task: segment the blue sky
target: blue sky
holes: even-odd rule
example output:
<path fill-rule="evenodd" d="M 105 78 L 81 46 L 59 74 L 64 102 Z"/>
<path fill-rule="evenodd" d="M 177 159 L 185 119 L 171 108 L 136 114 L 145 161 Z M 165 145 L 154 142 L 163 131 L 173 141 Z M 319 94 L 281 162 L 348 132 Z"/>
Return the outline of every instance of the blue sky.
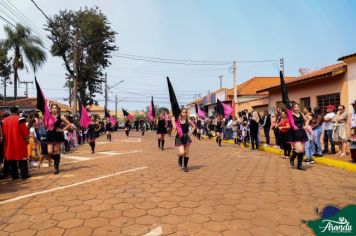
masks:
<path fill-rule="evenodd" d="M 72 1 L 64 0 L 60 1 L 36 0 L 38 4 L 48 15 L 52 15 L 65 8 L 76 9 L 80 7 L 97 5 L 108 17 L 114 30 L 118 32 L 117 41 L 119 52 L 143 56 L 197 60 L 224 60 L 233 61 L 277 59 L 284 57 L 286 75 L 298 75 L 298 68 L 316 69 L 335 63 L 340 56 L 356 52 L 356 13 L 356 1 L 349 0 L 291 1 L 276 0 L 272 1 L 246 1 L 178 0 L 174 1 L 154 0 L 86 1 L 82 0 Z M 168 75 L 177 91 L 180 103 L 185 104 L 197 94 L 206 95 L 208 90 L 213 91 L 219 87 L 218 75 L 224 75 L 223 84 L 227 87 L 232 87 L 232 75 L 227 66 L 187 66 L 150 63 L 113 57 L 111 67 L 107 70 L 110 84 L 114 84 L 121 80 L 126 80 L 110 92 L 111 101 L 117 92 L 120 101 L 119 106 L 130 110 L 142 109 L 148 105 L 150 95 L 154 95 L 160 105 L 169 106 L 167 86 L 164 78 Z M 66 96 L 66 91 L 62 90 L 65 71 L 60 58 L 54 58 L 48 54 L 48 61 L 38 74 L 38 78 L 43 87 L 47 89 L 46 93 L 48 97 L 60 99 Z M 238 84 L 254 76 L 278 76 L 276 62 L 266 63 L 238 64 Z M 45 19 L 29 0 L 12 0 L 11 2 L 39 28 L 45 23 Z M 31 80 L 33 76 L 32 72 L 20 72 L 21 80 Z M 5 8 L 0 6 L 0 14 L 7 18 Z M 45 38 L 46 31 L 39 29 L 41 37 Z M 30 95 L 35 95 L 35 90 L 31 88 Z M 98 95 L 101 104 L 103 104 L 102 95 Z M 114 108 L 114 103 L 110 102 L 109 108 Z M 5 36 L 1 29 L 0 37 Z M 0 21 L 0 28 L 4 26 Z M 22 95 L 23 88 L 19 88 Z M 10 94 L 14 91 L 10 89 Z"/>

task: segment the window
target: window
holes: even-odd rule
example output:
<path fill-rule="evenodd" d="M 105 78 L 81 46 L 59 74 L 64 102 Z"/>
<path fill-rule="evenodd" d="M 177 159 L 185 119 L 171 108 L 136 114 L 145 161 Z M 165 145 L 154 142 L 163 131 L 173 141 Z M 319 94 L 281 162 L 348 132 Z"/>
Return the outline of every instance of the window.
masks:
<path fill-rule="evenodd" d="M 325 114 L 326 112 L 326 106 L 330 105 L 334 105 L 336 106 L 340 105 L 340 93 L 334 93 L 336 94 L 332 94 L 317 96 L 317 104 L 320 109 L 322 112 L 322 114 Z"/>
<path fill-rule="evenodd" d="M 299 110 L 303 111 L 305 107 L 309 108 L 311 107 L 310 102 L 310 97 L 304 97 L 306 98 L 301 98 L 300 101 L 300 107 L 301 109 Z"/>

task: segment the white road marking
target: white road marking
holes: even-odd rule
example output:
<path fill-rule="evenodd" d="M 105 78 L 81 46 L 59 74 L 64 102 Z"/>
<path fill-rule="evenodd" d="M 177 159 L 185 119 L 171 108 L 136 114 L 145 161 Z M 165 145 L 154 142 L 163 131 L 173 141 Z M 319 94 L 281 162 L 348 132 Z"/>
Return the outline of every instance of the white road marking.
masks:
<path fill-rule="evenodd" d="M 8 199 L 3 201 L 0 201 L 0 205 L 2 205 L 8 203 L 13 202 L 27 198 L 52 192 L 61 190 L 77 186 L 85 184 L 104 179 L 119 175 L 140 170 L 146 169 L 148 167 L 141 167 L 133 169 L 132 169 L 114 173 L 112 174 L 106 175 L 99 177 L 95 177 L 97 178 L 90 179 L 76 183 L 64 186 L 62 186 L 46 190 L 42 191 L 36 192 L 29 194 L 13 198 Z"/>
<path fill-rule="evenodd" d="M 82 161 L 91 159 L 93 158 L 87 157 L 74 156 L 70 156 L 64 155 L 61 157 L 75 160 Z"/>
<path fill-rule="evenodd" d="M 66 174 L 64 175 L 59 175 L 61 176 L 57 175 L 41 176 L 39 176 L 31 177 L 31 180 L 38 179 L 56 179 L 60 177 L 61 178 L 71 178 L 76 176 L 73 174 Z"/>
<path fill-rule="evenodd" d="M 132 150 L 134 151 L 120 152 L 107 152 L 111 154 L 107 154 L 103 156 L 99 156 L 94 158 L 90 158 L 86 159 L 73 161 L 67 162 L 62 163 L 61 165 L 63 165 L 75 163 L 83 161 L 87 161 L 94 160 L 101 158 L 110 157 L 117 155 L 122 155 L 136 153 L 142 152 L 142 150 Z M 98 154 L 103 154 L 106 152 L 98 152 Z"/>
<path fill-rule="evenodd" d="M 142 152 L 142 150 L 131 150 L 133 151 L 120 152 L 110 151 L 98 152 L 98 154 L 106 154 L 107 156 L 114 155 L 121 155 L 135 153 Z M 100 158 L 102 157 L 101 155 Z"/>
<path fill-rule="evenodd" d="M 148 233 L 143 236 L 159 236 L 163 234 L 162 227 L 160 226 L 154 229 Z"/>
<path fill-rule="evenodd" d="M 141 138 L 127 138 L 129 139 L 124 139 L 114 140 L 111 142 L 104 141 L 98 142 L 95 143 L 97 144 L 107 144 L 117 142 L 128 142 L 137 143 L 142 142 Z"/>

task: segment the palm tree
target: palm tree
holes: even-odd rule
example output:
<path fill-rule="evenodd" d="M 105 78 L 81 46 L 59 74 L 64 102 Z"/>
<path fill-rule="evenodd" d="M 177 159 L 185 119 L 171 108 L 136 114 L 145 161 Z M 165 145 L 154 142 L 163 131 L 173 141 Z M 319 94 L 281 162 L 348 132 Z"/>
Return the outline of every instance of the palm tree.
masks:
<path fill-rule="evenodd" d="M 38 37 L 32 34 L 30 29 L 20 24 L 17 24 L 15 29 L 13 29 L 8 25 L 4 27 L 7 38 L 0 41 L 0 45 L 9 50 L 13 50 L 14 54 L 12 64 L 14 75 L 14 99 L 17 100 L 18 69 L 22 69 L 27 68 L 24 62 L 24 58 L 27 60 L 35 72 L 37 68 L 43 65 L 46 60 L 46 54 L 43 49 L 44 48 L 42 40 Z"/>

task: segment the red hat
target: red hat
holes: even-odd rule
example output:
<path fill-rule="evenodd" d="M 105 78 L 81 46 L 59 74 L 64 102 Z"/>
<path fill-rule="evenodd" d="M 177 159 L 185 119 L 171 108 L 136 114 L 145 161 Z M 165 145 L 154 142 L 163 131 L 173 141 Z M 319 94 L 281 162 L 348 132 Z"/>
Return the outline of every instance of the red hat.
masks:
<path fill-rule="evenodd" d="M 328 110 L 334 110 L 337 108 L 333 105 L 329 105 L 325 108 Z"/>

